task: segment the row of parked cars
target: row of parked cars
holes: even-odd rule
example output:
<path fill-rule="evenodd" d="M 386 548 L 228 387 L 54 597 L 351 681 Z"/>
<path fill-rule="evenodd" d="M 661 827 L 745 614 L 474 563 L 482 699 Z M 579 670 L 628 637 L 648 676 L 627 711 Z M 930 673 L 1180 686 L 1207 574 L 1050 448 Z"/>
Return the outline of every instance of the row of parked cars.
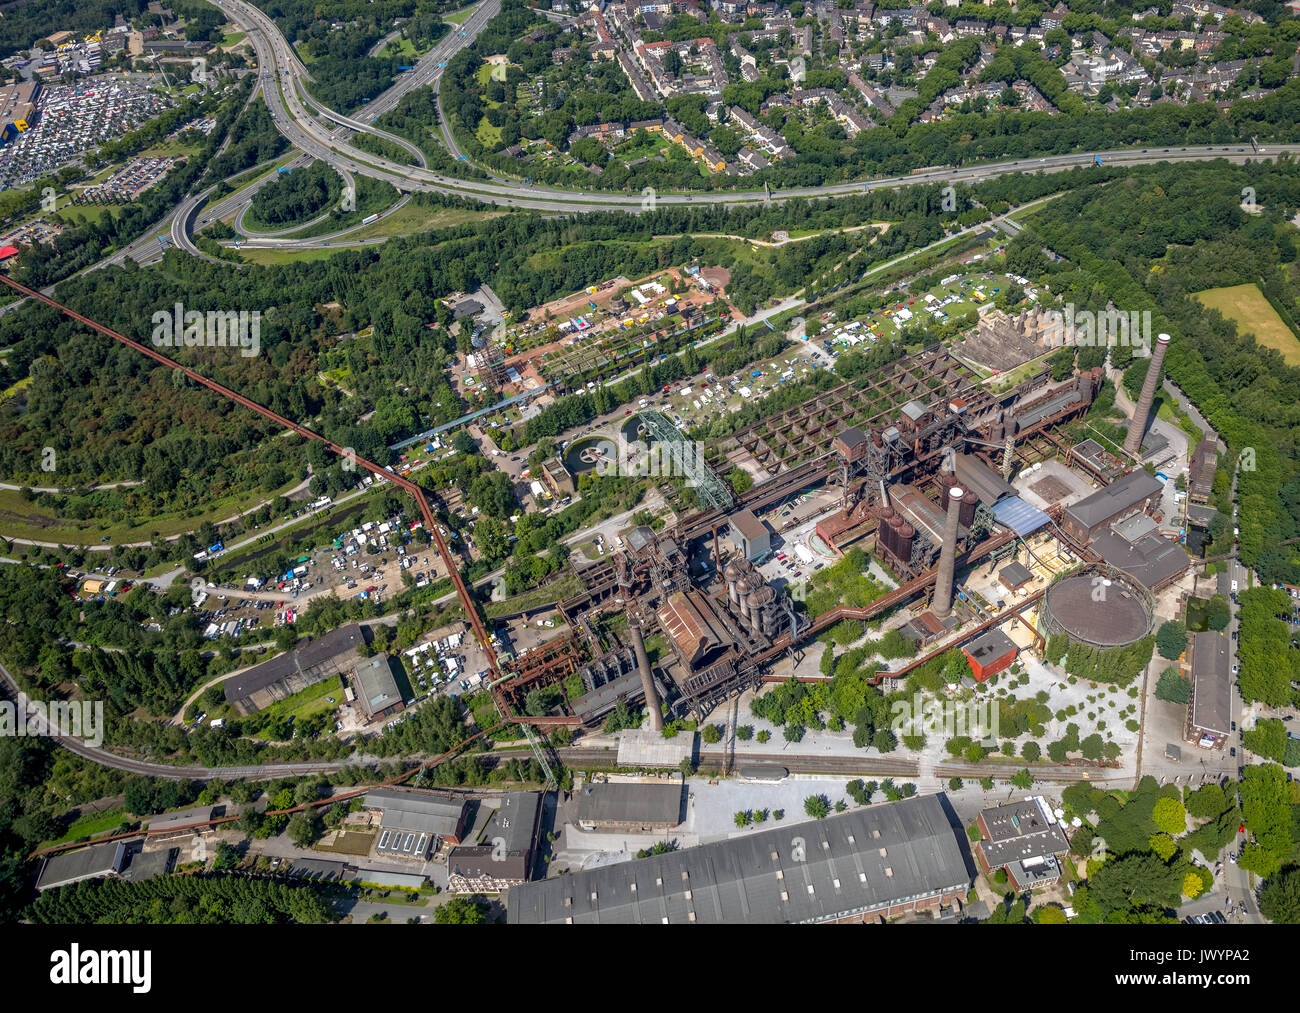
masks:
<path fill-rule="evenodd" d="M 1227 924 L 1227 919 L 1221 911 L 1216 911 L 1204 914 L 1189 916 L 1183 919 L 1183 924 Z"/>

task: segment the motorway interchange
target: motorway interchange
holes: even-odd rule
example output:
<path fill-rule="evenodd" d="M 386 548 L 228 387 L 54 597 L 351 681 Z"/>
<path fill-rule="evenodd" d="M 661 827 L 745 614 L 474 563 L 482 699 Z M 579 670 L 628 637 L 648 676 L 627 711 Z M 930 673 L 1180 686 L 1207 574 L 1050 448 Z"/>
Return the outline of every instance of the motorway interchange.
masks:
<path fill-rule="evenodd" d="M 648 203 L 642 194 L 554 189 L 491 175 L 483 179 L 459 179 L 428 169 L 424 155 L 414 144 L 372 125 L 414 88 L 436 87 L 449 58 L 469 45 L 500 8 L 499 0 L 484 0 L 458 29 L 451 32 L 383 94 L 367 104 L 365 121 L 333 111 L 306 94 L 303 83 L 310 75 L 270 17 L 242 0 L 216 0 L 216 5 L 247 34 L 258 59 L 258 91 L 263 95 L 277 128 L 303 156 L 290 166 L 322 159 L 346 177 L 363 176 L 391 183 L 404 196 L 412 191 L 445 193 L 505 207 L 564 213 L 607 210 L 643 211 Z M 905 176 L 786 190 L 770 194 L 766 190 L 656 194 L 651 205 L 733 204 L 840 196 L 872 189 L 959 182 L 976 183 L 1013 172 L 1060 171 L 1092 164 L 1138 165 L 1162 161 L 1224 159 L 1237 162 L 1300 151 L 1300 145 L 1276 145 L 1257 153 L 1250 146 L 1230 145 L 1091 152 L 1004 161 L 961 168 L 937 168 Z M 211 191 L 190 195 L 164 225 L 173 245 L 201 257 L 190 236 L 191 231 L 246 207 L 255 191 L 251 188 L 211 207 L 204 207 Z M 350 145 L 347 138 L 360 131 L 379 137 L 412 154 L 419 164 L 413 166 L 385 159 Z M 322 248 L 347 237 L 348 229 L 335 234 L 308 238 L 252 238 L 250 245 L 290 249 Z M 144 263 L 160 258 L 164 250 L 152 234 L 113 259 L 118 263 L 123 254 Z M 454 158 L 464 159 L 440 110 L 442 140 Z M 336 125 L 332 132 L 320 123 L 322 118 Z"/>

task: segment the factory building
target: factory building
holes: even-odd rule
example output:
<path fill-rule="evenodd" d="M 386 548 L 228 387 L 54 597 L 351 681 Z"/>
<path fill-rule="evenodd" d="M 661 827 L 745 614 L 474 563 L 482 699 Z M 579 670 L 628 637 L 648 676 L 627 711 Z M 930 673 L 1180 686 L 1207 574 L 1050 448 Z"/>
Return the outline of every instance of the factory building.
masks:
<path fill-rule="evenodd" d="M 940 917 L 959 911 L 976 872 L 954 816 L 944 795 L 929 795 L 860 809 L 799 825 L 802 846 L 792 853 L 789 830 L 775 829 L 514 887 L 507 898 L 508 924 L 777 924 L 786 923 L 859 924 L 924 913 Z"/>
<path fill-rule="evenodd" d="M 1217 469 L 1218 454 L 1215 441 L 1204 435 L 1190 458 L 1187 487 L 1187 497 L 1190 504 L 1204 506 L 1208 504 L 1212 493 L 1214 479 Z"/>
<path fill-rule="evenodd" d="M 674 778 L 667 782 L 620 782 L 586 785 L 579 790 L 576 822 L 586 831 L 600 830 L 634 832 L 652 832 L 669 830 L 682 822 L 683 782 Z"/>
<path fill-rule="evenodd" d="M 363 808 L 371 812 L 379 828 L 376 850 L 377 855 L 424 861 L 441 841 L 454 845 L 460 843 L 467 829 L 466 801 L 461 797 L 414 789 L 376 788 L 365 794 Z"/>
<path fill-rule="evenodd" d="M 352 670 L 361 659 L 360 650 L 365 641 L 362 626 L 350 624 L 302 642 L 292 650 L 250 669 L 236 678 L 227 680 L 223 685 L 226 700 L 242 715 L 250 714 L 333 675 L 342 675 Z"/>
<path fill-rule="evenodd" d="M 732 514 L 728 519 L 733 543 L 741 554 L 750 561 L 758 561 L 770 552 L 770 535 L 764 523 L 756 517 L 754 513 L 746 508 Z"/>
<path fill-rule="evenodd" d="M 37 103 L 42 85 L 38 80 L 14 83 L 0 88 L 0 146 L 6 145 L 16 137 L 35 124 L 37 113 Z"/>
<path fill-rule="evenodd" d="M 1193 634 L 1188 649 L 1192 684 L 1185 726 L 1184 739 L 1206 749 L 1222 749 L 1229 737 L 1231 727 L 1232 697 L 1231 655 L 1229 638 L 1221 633 L 1208 631 Z"/>
<path fill-rule="evenodd" d="M 1163 488 L 1163 484 L 1139 467 L 1129 472 L 1095 493 L 1065 509 L 1062 527 L 1066 534 L 1083 544 L 1089 542 L 1099 533 L 1113 523 L 1134 514 L 1149 512 L 1158 506 Z"/>
<path fill-rule="evenodd" d="M 405 706 L 388 655 L 382 654 L 365 660 L 358 664 L 351 679 L 357 701 L 368 720 L 379 720 L 399 711 Z"/>
<path fill-rule="evenodd" d="M 484 843 L 477 846 L 455 846 L 448 855 L 449 890 L 454 893 L 498 893 L 530 880 L 537 846 L 543 796 L 540 792 L 506 792 L 499 808 L 494 812 L 480 838 Z"/>
<path fill-rule="evenodd" d="M 969 662 L 973 674 L 976 680 L 982 682 L 991 676 L 1006 669 L 1015 661 L 1017 654 L 1017 647 L 1000 629 L 994 628 L 968 643 L 962 649 Z"/>

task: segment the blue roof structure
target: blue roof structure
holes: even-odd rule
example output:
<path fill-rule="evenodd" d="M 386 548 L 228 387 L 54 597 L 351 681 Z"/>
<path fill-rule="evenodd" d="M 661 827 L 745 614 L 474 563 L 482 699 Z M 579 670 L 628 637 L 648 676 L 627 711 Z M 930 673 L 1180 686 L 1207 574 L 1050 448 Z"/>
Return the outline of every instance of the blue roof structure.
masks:
<path fill-rule="evenodd" d="M 1022 538 L 1049 524 L 1051 520 L 1047 513 L 1033 506 L 1016 496 L 1010 496 L 999 500 L 993 507 L 994 516 L 998 523 L 1010 528 Z"/>

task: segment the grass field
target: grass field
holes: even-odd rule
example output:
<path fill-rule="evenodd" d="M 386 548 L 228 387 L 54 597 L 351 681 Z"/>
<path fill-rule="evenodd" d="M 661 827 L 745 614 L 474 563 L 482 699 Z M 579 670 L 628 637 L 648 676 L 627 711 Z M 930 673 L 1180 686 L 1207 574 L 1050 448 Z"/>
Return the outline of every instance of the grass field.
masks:
<path fill-rule="evenodd" d="M 476 5 L 471 5 L 458 11 L 447 13 L 442 15 L 442 20 L 452 24 L 459 25 L 463 23 L 473 11 Z"/>
<path fill-rule="evenodd" d="M 327 845 L 318 842 L 313 848 L 316 850 L 355 856 L 367 856 L 376 835 L 376 832 L 340 831 L 333 844 Z"/>
<path fill-rule="evenodd" d="M 275 702 L 261 712 L 278 718 L 294 715 L 295 720 L 303 720 L 316 714 L 337 708 L 343 699 L 342 682 L 340 676 L 335 675 L 286 698 Z M 256 737 L 267 737 L 260 733 Z M 329 697 L 333 697 L 334 702 L 330 702 Z"/>
<path fill-rule="evenodd" d="M 1239 335 L 1252 334 L 1260 345 L 1277 350 L 1289 365 L 1300 365 L 1300 341 L 1279 316 L 1255 284 L 1245 284 L 1203 291 L 1196 294 L 1195 298 L 1209 308 L 1217 310 L 1226 318 L 1235 321 Z"/>
<path fill-rule="evenodd" d="M 118 807 L 100 813 L 91 814 L 80 818 L 72 823 L 64 834 L 56 839 L 43 842 L 42 847 L 65 843 L 84 837 L 105 833 L 115 829 L 125 821 L 132 822 L 131 818 L 124 808 Z"/>
<path fill-rule="evenodd" d="M 377 222 L 348 234 L 346 241 L 403 235 L 440 228 L 447 228 L 473 221 L 497 217 L 508 212 L 502 211 L 484 212 L 462 209 L 422 207 L 409 203 L 398 210 L 386 215 Z"/>
<path fill-rule="evenodd" d="M 354 231 L 336 241 L 337 245 L 326 248 L 292 249 L 242 248 L 238 252 L 245 261 L 261 265 L 268 265 L 327 259 L 336 253 L 349 248 L 349 243 L 357 240 L 393 237 L 453 226 L 472 221 L 500 216 L 509 212 L 482 212 L 460 209 L 426 208 L 408 204 L 371 225 Z"/>
<path fill-rule="evenodd" d="M 338 249 L 311 249 L 297 250 L 275 249 L 256 249 L 242 248 L 238 251 L 241 258 L 247 262 L 265 266 L 326 259 L 339 251 Z"/>
<path fill-rule="evenodd" d="M 0 531 L 5 537 L 71 545 L 97 545 L 106 539 L 110 542 L 149 542 L 155 534 L 165 537 L 193 531 L 206 520 L 220 521 L 268 499 L 272 499 L 299 484 L 296 478 L 274 494 L 257 493 L 242 497 L 228 497 L 212 501 L 207 510 L 193 516 L 167 515 L 143 519 L 134 524 L 112 521 L 77 521 L 52 515 L 38 500 L 29 502 L 16 490 L 0 490 Z"/>
<path fill-rule="evenodd" d="M 395 56 L 418 57 L 417 51 L 413 42 L 407 38 L 400 37 L 389 42 L 377 55 L 377 59 Z"/>

